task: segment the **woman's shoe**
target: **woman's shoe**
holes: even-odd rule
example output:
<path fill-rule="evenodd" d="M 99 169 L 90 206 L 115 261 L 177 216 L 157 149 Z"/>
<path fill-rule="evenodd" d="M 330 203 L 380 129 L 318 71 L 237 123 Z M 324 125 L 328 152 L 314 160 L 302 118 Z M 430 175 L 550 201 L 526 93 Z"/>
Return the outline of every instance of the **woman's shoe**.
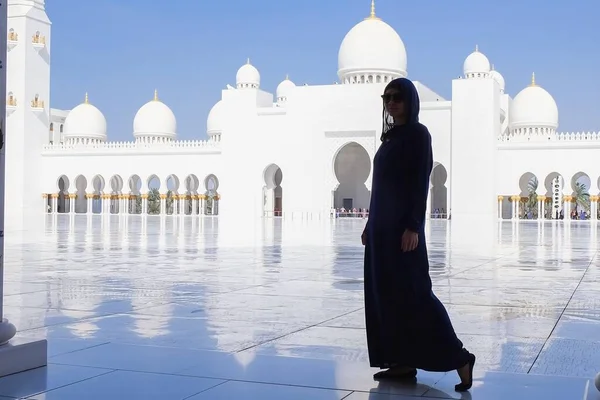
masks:
<path fill-rule="evenodd" d="M 372 377 L 376 380 L 394 379 L 395 380 L 407 380 L 416 378 L 417 374 L 417 369 L 410 369 L 405 372 L 401 372 L 401 373 L 394 371 L 394 367 L 386 370 L 378 372 Z"/>
<path fill-rule="evenodd" d="M 469 353 L 469 359 L 468 364 L 464 364 L 469 366 L 469 378 L 467 382 L 462 382 L 456 385 L 455 386 L 455 391 L 459 392 L 463 392 L 467 391 L 472 387 L 473 381 L 473 371 L 476 360 L 475 354 Z"/>

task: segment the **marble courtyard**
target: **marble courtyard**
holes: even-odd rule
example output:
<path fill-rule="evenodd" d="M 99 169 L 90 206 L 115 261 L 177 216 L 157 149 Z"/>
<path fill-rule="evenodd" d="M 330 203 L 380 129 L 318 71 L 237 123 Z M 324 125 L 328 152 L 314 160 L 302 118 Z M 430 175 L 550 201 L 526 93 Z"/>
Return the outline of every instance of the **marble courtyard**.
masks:
<path fill-rule="evenodd" d="M 466 347 L 477 355 L 476 381 L 470 393 L 455 394 L 456 373 L 419 373 L 418 384 L 374 383 L 367 359 L 362 300 L 362 248 L 359 237 L 365 221 L 356 219 L 302 221 L 266 219 L 245 223 L 214 218 L 62 215 L 53 214 L 37 225 L 6 233 L 4 314 L 19 328 L 18 339 L 47 338 L 49 343 L 49 367 L 0 378 L 0 400 L 19 398 L 44 399 L 160 399 L 171 400 L 234 399 L 388 400 L 427 399 L 542 399 L 547 400 L 600 399 L 591 379 L 600 369 L 600 262 L 598 251 L 598 224 L 589 221 L 505 222 L 498 226 L 460 227 L 452 222 L 431 220 L 428 225 L 431 268 L 436 293 L 445 304 Z"/>

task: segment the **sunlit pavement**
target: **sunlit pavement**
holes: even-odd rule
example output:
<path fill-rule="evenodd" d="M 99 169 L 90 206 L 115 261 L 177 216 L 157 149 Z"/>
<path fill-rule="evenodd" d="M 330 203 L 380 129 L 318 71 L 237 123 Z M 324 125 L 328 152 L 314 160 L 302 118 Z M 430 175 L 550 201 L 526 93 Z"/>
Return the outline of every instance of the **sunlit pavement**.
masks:
<path fill-rule="evenodd" d="M 36 338 L 49 339 L 49 367 L 0 379 L 0 397 L 43 399 L 306 399 L 395 400 L 420 398 L 471 399 L 600 399 L 592 380 L 600 368 L 600 257 L 598 253 L 598 225 L 591 222 L 528 222 L 471 227 L 433 219 L 428 225 L 431 271 L 436 293 L 447 307 L 456 330 L 466 347 L 478 357 L 474 387 L 468 395 L 455 393 L 456 374 L 418 372 L 418 384 L 374 383 L 368 363 L 363 315 L 362 270 L 363 249 L 359 239 L 365 220 L 283 220 L 237 221 L 224 218 L 59 215 L 48 215 L 44 223 L 6 234 L 5 315 L 20 329 L 16 342 Z"/>

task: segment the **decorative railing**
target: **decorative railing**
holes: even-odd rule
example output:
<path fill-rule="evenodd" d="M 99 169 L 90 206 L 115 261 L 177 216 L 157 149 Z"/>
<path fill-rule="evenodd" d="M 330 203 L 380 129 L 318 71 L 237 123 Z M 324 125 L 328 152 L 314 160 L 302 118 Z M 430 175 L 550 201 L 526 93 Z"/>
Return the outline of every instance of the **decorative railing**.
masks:
<path fill-rule="evenodd" d="M 54 144 L 48 144 L 44 145 L 43 150 L 48 151 L 89 151 L 111 149 L 116 149 L 159 150 L 182 149 L 195 149 L 220 150 L 220 142 L 208 139 L 210 140 L 182 140 L 159 143 L 150 143 L 126 141 L 112 142 L 78 143 L 73 143 L 69 142 Z"/>
<path fill-rule="evenodd" d="M 534 143 L 555 142 L 600 142 L 600 132 L 561 132 L 550 135 L 530 134 L 515 134 L 501 135 L 498 137 L 498 141 L 503 142 L 512 142 L 519 143 L 530 142 Z"/>

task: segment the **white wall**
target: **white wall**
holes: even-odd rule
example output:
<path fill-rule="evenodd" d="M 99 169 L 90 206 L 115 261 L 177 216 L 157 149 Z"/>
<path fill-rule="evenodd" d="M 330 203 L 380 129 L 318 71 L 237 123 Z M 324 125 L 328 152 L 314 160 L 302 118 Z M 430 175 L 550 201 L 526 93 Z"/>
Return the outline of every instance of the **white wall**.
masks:
<path fill-rule="evenodd" d="M 497 190 L 496 186 L 497 156 L 497 143 L 500 132 L 500 95 L 497 84 L 493 79 L 479 78 L 472 79 L 454 79 L 452 87 L 452 115 L 451 204 L 451 215 L 453 219 L 486 219 L 497 218 Z"/>
<path fill-rule="evenodd" d="M 6 159 L 7 167 L 6 188 L 10 201 L 10 212 L 6 214 L 10 225 L 13 220 L 17 223 L 26 214 L 30 214 L 36 210 L 40 210 L 41 195 L 38 184 L 41 173 L 41 146 L 48 141 L 50 98 L 50 63 L 51 41 L 50 22 L 45 12 L 39 8 L 9 4 L 8 9 L 8 29 L 13 29 L 18 35 L 17 45 L 9 51 L 7 57 L 7 92 L 12 92 L 17 102 L 17 106 L 7 118 L 6 127 Z M 45 39 L 45 45 L 35 46 L 31 40 L 38 30 Z M 44 108 L 39 110 L 33 109 L 31 103 L 36 95 L 44 104 Z"/>

